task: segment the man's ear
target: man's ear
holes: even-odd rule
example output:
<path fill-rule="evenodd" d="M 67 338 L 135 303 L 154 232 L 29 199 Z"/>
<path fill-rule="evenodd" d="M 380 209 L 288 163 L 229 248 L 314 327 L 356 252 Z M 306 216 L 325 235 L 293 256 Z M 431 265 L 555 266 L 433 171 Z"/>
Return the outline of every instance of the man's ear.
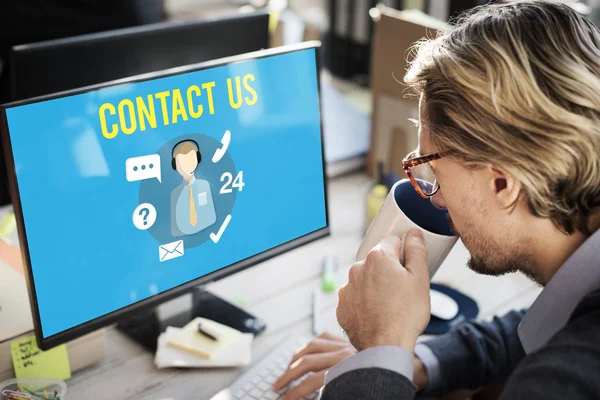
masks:
<path fill-rule="evenodd" d="M 512 176 L 501 169 L 491 166 L 490 167 L 490 188 L 494 196 L 502 208 L 508 208 L 516 202 L 519 196 L 521 189 L 521 183 Z"/>

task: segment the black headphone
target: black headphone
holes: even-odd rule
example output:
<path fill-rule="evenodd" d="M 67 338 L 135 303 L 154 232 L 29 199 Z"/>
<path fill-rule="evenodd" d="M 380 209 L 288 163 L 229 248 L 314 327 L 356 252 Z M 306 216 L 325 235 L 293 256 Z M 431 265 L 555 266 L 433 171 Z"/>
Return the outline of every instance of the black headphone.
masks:
<path fill-rule="evenodd" d="M 177 147 L 181 144 L 187 142 L 191 142 L 196 146 L 197 150 L 196 152 L 198 165 L 201 161 L 201 154 L 199 150 L 200 150 L 198 143 L 194 140 L 190 139 L 185 139 L 175 144 L 172 150 L 172 163 L 171 163 L 173 170 L 176 170 L 176 162 L 174 153 Z"/>

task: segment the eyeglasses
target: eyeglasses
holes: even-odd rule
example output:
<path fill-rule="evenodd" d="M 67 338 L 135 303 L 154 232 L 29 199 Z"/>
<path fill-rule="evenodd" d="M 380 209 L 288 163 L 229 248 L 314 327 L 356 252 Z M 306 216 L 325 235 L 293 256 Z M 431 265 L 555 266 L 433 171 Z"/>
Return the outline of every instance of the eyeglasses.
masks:
<path fill-rule="evenodd" d="M 402 166 L 416 191 L 424 198 L 431 198 L 440 188 L 439 183 L 430 163 L 430 161 L 436 160 L 444 157 L 439 153 L 431 154 L 417 157 L 417 152 L 413 151 L 406 156 L 402 162 Z"/>

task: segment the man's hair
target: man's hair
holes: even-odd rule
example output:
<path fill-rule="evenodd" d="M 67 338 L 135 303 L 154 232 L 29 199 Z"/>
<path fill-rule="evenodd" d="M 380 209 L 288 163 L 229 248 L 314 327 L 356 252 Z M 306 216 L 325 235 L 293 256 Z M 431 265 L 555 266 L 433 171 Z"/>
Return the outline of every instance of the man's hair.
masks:
<path fill-rule="evenodd" d="M 178 145 L 173 154 L 173 158 L 174 157 L 179 154 L 187 154 L 192 151 L 196 151 L 199 149 L 191 142 L 187 142 L 187 141 L 183 143 L 179 145 Z"/>
<path fill-rule="evenodd" d="M 460 17 L 452 29 L 440 32 L 435 39 L 419 41 L 413 48 L 417 53 L 403 81 L 424 97 L 425 123 L 430 127 L 432 142 L 446 155 L 474 168 L 487 163 L 504 170 L 520 182 L 531 213 L 539 217 L 550 218 L 558 228 L 569 234 L 577 230 L 589 236 L 598 226 L 598 220 L 591 220 L 600 210 L 600 32 L 593 24 L 566 5 L 548 1 L 519 1 L 506 4 L 492 4 L 475 8 Z"/>

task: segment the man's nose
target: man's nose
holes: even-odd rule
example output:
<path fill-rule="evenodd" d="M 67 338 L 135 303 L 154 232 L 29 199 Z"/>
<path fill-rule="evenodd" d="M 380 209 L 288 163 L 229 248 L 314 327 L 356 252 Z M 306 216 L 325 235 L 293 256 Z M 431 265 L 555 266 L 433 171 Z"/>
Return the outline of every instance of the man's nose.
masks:
<path fill-rule="evenodd" d="M 446 210 L 447 206 L 445 202 L 442 194 L 441 189 L 439 190 L 430 199 L 431 203 L 437 208 L 442 210 Z"/>

